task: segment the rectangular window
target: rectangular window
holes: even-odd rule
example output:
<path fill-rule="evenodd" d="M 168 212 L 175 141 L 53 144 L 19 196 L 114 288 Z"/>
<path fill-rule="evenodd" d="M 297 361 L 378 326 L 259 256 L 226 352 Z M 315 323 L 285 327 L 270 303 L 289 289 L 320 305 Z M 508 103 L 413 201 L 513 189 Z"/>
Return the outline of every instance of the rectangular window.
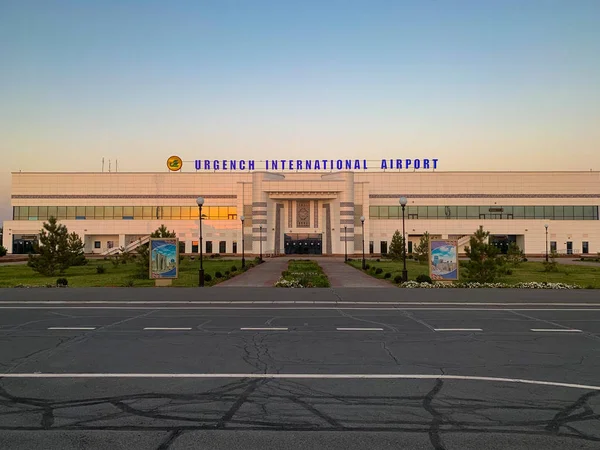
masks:
<path fill-rule="evenodd" d="M 114 219 L 122 219 L 122 218 L 124 214 L 124 207 L 120 206 L 115 206 L 113 209 L 113 215 Z"/>
<path fill-rule="evenodd" d="M 228 219 L 231 220 L 237 220 L 237 207 L 233 207 L 231 206 L 229 207 L 228 208 Z"/>
<path fill-rule="evenodd" d="M 535 218 L 538 219 L 543 219 L 544 217 L 544 207 L 542 206 L 536 206 L 534 207 L 535 211 Z"/>
<path fill-rule="evenodd" d="M 369 254 L 371 254 L 371 256 L 374 252 L 374 241 L 369 241 Z"/>
<path fill-rule="evenodd" d="M 534 219 L 535 217 L 535 207 L 533 206 L 525 206 L 525 219 Z"/>
<path fill-rule="evenodd" d="M 199 208 L 197 207 L 190 207 L 190 219 L 198 219 L 199 217 Z"/>
<path fill-rule="evenodd" d="M 39 207 L 38 208 L 38 220 L 47 220 L 48 218 L 48 207 L 46 206 L 41 206 Z"/>
<path fill-rule="evenodd" d="M 418 214 L 409 214 L 408 217 L 408 219 L 412 220 L 416 220 L 419 219 Z"/>
<path fill-rule="evenodd" d="M 573 245 L 572 241 L 567 241 L 566 244 L 567 255 L 568 253 L 569 255 L 573 254 Z"/>
<path fill-rule="evenodd" d="M 467 207 L 465 206 L 457 206 L 457 217 L 460 219 L 465 219 L 467 216 Z"/>
<path fill-rule="evenodd" d="M 237 243 L 238 242 L 234 241 L 232 243 L 232 252 L 233 254 L 237 254 Z"/>
<path fill-rule="evenodd" d="M 98 206 L 94 208 L 94 217 L 95 219 L 99 219 L 101 220 L 105 218 L 104 215 L 104 207 L 100 206 Z"/>
<path fill-rule="evenodd" d="M 428 218 L 428 207 L 426 206 L 418 206 L 417 209 L 417 213 L 419 217 L 419 218 L 424 219 Z"/>
<path fill-rule="evenodd" d="M 56 217 L 61 220 L 63 220 L 67 218 L 67 207 L 65 206 L 58 206 L 57 209 Z"/>
<path fill-rule="evenodd" d="M 589 242 L 587 241 L 583 241 L 582 244 L 582 253 L 584 254 L 588 254 L 589 252 Z"/>
<path fill-rule="evenodd" d="M 389 218 L 398 218 L 402 216 L 401 209 L 401 207 L 397 206 L 389 206 L 388 209 L 388 214 Z M 405 213 L 406 215 L 406 210 Z"/>
<path fill-rule="evenodd" d="M 171 208 L 171 219 L 175 220 L 179 220 L 180 218 L 180 207 L 174 206 L 172 207 Z"/>
<path fill-rule="evenodd" d="M 228 207 L 219 207 L 219 220 L 227 220 L 228 218 Z"/>
<path fill-rule="evenodd" d="M 438 207 L 436 206 L 429 206 L 427 207 L 428 213 L 428 218 L 431 219 L 438 219 Z M 445 216 L 440 216 L 443 217 Z"/>
<path fill-rule="evenodd" d="M 573 220 L 574 214 L 574 210 L 573 206 L 565 206 L 563 207 L 564 215 L 564 220 Z"/>
<path fill-rule="evenodd" d="M 369 218 L 376 219 L 380 218 L 379 217 L 379 207 L 377 206 L 370 206 L 369 209 Z"/>
<path fill-rule="evenodd" d="M 38 207 L 36 206 L 30 206 L 29 209 L 28 219 L 31 220 L 37 220 L 38 216 Z"/>
<path fill-rule="evenodd" d="M 194 254 L 199 252 L 198 245 L 198 241 L 192 241 L 192 246 L 191 250 Z"/>
<path fill-rule="evenodd" d="M 387 241 L 380 241 L 380 251 L 382 255 L 387 254 Z"/>
<path fill-rule="evenodd" d="M 68 206 L 66 207 L 66 211 L 67 219 L 71 220 L 76 218 L 76 210 L 77 208 L 74 206 Z"/>
<path fill-rule="evenodd" d="M 94 241 L 94 248 L 96 249 L 100 249 L 101 247 L 101 242 L 99 241 Z"/>
<path fill-rule="evenodd" d="M 553 207 L 554 211 L 554 219 L 557 220 L 561 220 L 565 217 L 564 216 L 563 210 L 564 212 L 563 206 L 555 206 Z"/>
<path fill-rule="evenodd" d="M 486 214 L 479 214 L 479 219 L 481 219 L 485 220 L 486 218 Z"/>
<path fill-rule="evenodd" d="M 583 220 L 584 218 L 584 207 L 582 206 L 574 206 L 574 219 L 577 220 Z"/>
<path fill-rule="evenodd" d="M 106 206 L 105 208 L 104 206 L 104 219 L 108 220 L 112 220 L 114 217 L 114 207 L 110 206 Z"/>
<path fill-rule="evenodd" d="M 552 206 L 544 206 L 544 218 L 547 219 L 554 219 L 554 207 Z"/>
<path fill-rule="evenodd" d="M 557 242 L 555 241 L 551 241 L 550 244 L 550 251 L 552 252 L 556 252 L 557 250 Z"/>
<path fill-rule="evenodd" d="M 409 250 L 407 250 L 409 254 L 412 254 L 413 252 L 413 242 L 409 240 L 408 242 L 407 240 L 408 249 Z"/>
<path fill-rule="evenodd" d="M 479 207 L 477 206 L 467 206 L 467 218 L 470 219 L 478 219 L 479 217 Z"/>
<path fill-rule="evenodd" d="M 185 206 L 180 208 L 180 218 L 183 220 L 189 220 L 191 217 L 191 207 Z"/>
<path fill-rule="evenodd" d="M 143 219 L 143 207 L 141 206 L 137 206 L 133 207 L 133 216 L 135 220 L 139 220 Z"/>
<path fill-rule="evenodd" d="M 206 246 L 205 250 L 207 254 L 208 254 L 212 253 L 213 249 L 212 248 L 212 241 L 206 241 Z"/>
<path fill-rule="evenodd" d="M 219 244 L 219 253 L 223 254 L 226 253 L 226 241 L 220 241 Z"/>
<path fill-rule="evenodd" d="M 389 208 L 386 206 L 380 206 L 379 209 L 379 217 L 382 219 L 388 219 L 389 217 Z"/>
<path fill-rule="evenodd" d="M 86 206 L 85 209 L 85 214 L 86 219 L 94 219 L 95 215 L 95 208 L 92 206 Z"/>
<path fill-rule="evenodd" d="M 143 206 L 142 209 L 142 219 L 148 220 L 153 218 L 153 211 L 154 207 L 150 206 Z M 134 216 L 136 216 L 135 213 Z"/>
<path fill-rule="evenodd" d="M 584 219 L 589 220 L 597 219 L 595 212 L 596 207 L 592 206 L 584 206 Z"/>
<path fill-rule="evenodd" d="M 54 217 L 58 219 L 58 207 L 54 206 L 49 206 L 47 212 L 47 218 Z"/>
<path fill-rule="evenodd" d="M 525 217 L 525 207 L 523 206 L 514 206 L 513 209 L 513 217 L 516 219 L 524 219 Z"/>

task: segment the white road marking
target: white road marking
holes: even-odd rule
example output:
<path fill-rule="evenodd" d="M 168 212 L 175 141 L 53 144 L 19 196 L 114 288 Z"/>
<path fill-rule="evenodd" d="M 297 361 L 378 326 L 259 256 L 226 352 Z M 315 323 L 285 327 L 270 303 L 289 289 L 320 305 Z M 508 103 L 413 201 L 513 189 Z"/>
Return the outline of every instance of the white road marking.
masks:
<path fill-rule="evenodd" d="M 343 327 L 339 327 L 335 329 L 338 331 L 383 331 L 383 328 L 353 328 Z"/>
<path fill-rule="evenodd" d="M 342 310 L 365 311 L 476 311 L 557 311 L 561 312 L 572 311 L 586 311 L 599 312 L 600 308 L 589 308 L 585 307 L 573 308 L 509 308 L 463 307 L 459 308 L 441 307 L 379 307 L 375 308 L 359 307 L 321 307 L 317 306 L 311 307 L 264 307 L 260 306 L 252 307 L 195 306 L 183 307 L 164 306 L 164 307 L 137 306 L 68 306 L 0 306 L 0 310 L 148 310 L 159 311 L 163 310 L 167 311 L 184 310 L 211 310 L 224 311 L 231 310 L 235 311 L 246 310 L 252 310 L 256 311 L 263 310 L 287 310 L 291 311 L 302 310 L 310 311 L 317 310 L 326 310 L 331 311 Z"/>
<path fill-rule="evenodd" d="M 213 379 L 241 378 L 260 379 L 353 379 L 376 380 L 394 380 L 398 379 L 415 380 L 445 380 L 480 381 L 523 384 L 570 388 L 600 391 L 600 386 L 548 381 L 497 377 L 427 374 L 323 374 L 307 373 L 301 374 L 259 373 L 132 373 L 7 373 L 0 374 L 0 378 L 33 378 L 50 379 L 57 378 L 61 379 L 68 378 L 149 378 L 158 379 L 162 378 Z"/>
<path fill-rule="evenodd" d="M 434 331 L 439 332 L 463 332 L 465 331 L 472 332 L 479 331 L 477 332 L 484 331 L 480 328 L 434 328 Z"/>
<path fill-rule="evenodd" d="M 94 330 L 97 328 L 95 327 L 48 327 L 48 330 Z"/>
<path fill-rule="evenodd" d="M 289 329 L 286 327 L 242 327 L 244 328 L 240 328 L 240 330 L 245 331 L 286 331 Z"/>
<path fill-rule="evenodd" d="M 532 332 L 565 332 L 578 333 L 582 333 L 582 330 L 576 329 L 566 329 L 562 328 L 560 329 L 531 329 Z"/>
<path fill-rule="evenodd" d="M 188 331 L 193 329 L 190 327 L 146 327 L 142 329 L 148 331 Z"/>

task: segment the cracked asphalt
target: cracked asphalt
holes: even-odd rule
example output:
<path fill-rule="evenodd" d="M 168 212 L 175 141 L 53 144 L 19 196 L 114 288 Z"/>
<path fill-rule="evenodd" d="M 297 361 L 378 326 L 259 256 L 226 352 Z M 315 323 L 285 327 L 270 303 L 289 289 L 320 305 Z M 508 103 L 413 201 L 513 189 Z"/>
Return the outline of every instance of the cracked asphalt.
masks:
<path fill-rule="evenodd" d="M 547 297 L 561 306 L 541 302 L 536 306 L 523 306 L 520 301 L 532 302 L 531 292 L 505 301 L 514 305 L 480 307 L 446 304 L 443 291 L 417 305 L 386 305 L 397 299 L 397 288 L 360 307 L 326 303 L 320 306 L 235 304 L 236 298 L 223 289 L 220 295 L 234 303 L 226 307 L 198 303 L 184 307 L 167 302 L 133 306 L 118 299 L 108 305 L 86 304 L 87 294 L 68 303 L 40 306 L 42 291 L 31 292 L 29 299 L 1 307 L 0 324 L 0 448 L 5 449 L 286 449 L 600 449 L 600 305 L 594 306 L 587 294 L 565 292 L 559 297 Z M 153 291 L 137 291 L 144 301 Z M 336 294 L 340 301 L 349 299 L 343 291 Z M 329 299 L 332 292 L 323 289 L 323 299 Z M 473 293 L 465 293 L 464 299 L 473 300 Z"/>

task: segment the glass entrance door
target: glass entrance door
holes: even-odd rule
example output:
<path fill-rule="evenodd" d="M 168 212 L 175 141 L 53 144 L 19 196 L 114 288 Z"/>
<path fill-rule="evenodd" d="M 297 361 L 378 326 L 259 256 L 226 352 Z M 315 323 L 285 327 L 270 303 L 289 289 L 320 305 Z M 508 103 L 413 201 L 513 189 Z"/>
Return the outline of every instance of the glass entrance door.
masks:
<path fill-rule="evenodd" d="M 305 254 L 322 255 L 322 234 L 312 233 L 291 233 L 289 234 L 285 234 L 284 238 L 285 244 L 285 254 Z"/>

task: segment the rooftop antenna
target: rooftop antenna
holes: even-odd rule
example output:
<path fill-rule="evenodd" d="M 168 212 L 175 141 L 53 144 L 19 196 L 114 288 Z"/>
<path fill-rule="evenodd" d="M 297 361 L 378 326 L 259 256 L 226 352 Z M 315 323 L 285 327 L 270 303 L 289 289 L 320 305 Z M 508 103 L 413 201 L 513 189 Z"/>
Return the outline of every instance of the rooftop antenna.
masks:
<path fill-rule="evenodd" d="M 115 162 L 115 172 L 118 172 L 118 158 Z"/>
<path fill-rule="evenodd" d="M 102 157 L 102 172 L 104 172 L 104 164 L 105 160 L 104 162 L 104 157 Z"/>
<path fill-rule="evenodd" d="M 111 170 L 111 161 L 109 158 L 109 166 L 108 171 L 110 174 Z"/>

